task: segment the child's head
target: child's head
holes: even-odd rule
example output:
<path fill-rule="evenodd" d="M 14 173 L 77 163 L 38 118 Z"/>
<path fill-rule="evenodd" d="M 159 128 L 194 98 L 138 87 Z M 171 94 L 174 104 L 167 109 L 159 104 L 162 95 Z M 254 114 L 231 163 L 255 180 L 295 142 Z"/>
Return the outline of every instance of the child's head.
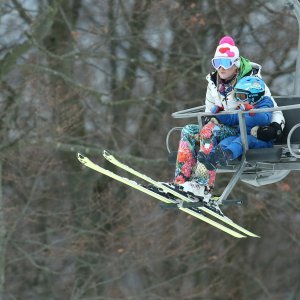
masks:
<path fill-rule="evenodd" d="M 265 93 L 265 84 L 261 78 L 254 76 L 247 76 L 245 77 L 244 77 L 238 81 L 234 88 L 234 95 L 236 100 L 238 101 L 247 102 L 250 104 L 254 105 L 260 101 L 263 97 Z"/>

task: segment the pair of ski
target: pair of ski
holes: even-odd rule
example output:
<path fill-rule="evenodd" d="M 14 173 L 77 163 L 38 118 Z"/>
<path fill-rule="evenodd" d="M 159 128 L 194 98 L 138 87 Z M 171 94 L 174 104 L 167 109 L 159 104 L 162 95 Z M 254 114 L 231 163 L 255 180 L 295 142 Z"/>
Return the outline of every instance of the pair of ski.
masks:
<path fill-rule="evenodd" d="M 148 182 L 151 186 L 147 187 L 127 178 L 118 175 L 108 170 L 101 167 L 93 162 L 87 157 L 77 152 L 77 157 L 80 162 L 87 167 L 123 183 L 129 186 L 163 202 L 167 205 L 173 206 L 177 206 L 179 210 L 191 215 L 203 221 L 236 238 L 255 237 L 260 237 L 255 234 L 240 226 L 224 215 L 215 201 L 206 197 L 200 198 L 201 197 L 194 198 L 175 189 L 171 186 L 158 182 L 143 174 L 120 162 L 112 155 L 108 151 L 104 151 L 103 154 L 104 158 L 118 167 Z M 216 219 L 215 221 L 212 217 Z"/>

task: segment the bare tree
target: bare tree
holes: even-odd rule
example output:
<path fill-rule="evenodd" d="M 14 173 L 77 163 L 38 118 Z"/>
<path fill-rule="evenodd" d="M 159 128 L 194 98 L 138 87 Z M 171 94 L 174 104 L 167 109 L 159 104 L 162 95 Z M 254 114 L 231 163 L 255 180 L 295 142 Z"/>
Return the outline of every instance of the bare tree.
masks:
<path fill-rule="evenodd" d="M 227 299 L 296 299 L 299 294 L 299 271 L 297 267 L 299 244 L 298 224 L 299 206 L 297 178 L 293 173 L 283 182 L 259 189 L 239 184 L 232 193 L 232 197 L 248 199 L 248 206 L 244 209 L 238 207 L 224 208 L 225 213 L 241 224 L 260 234 L 263 239 L 236 241 L 201 222 L 175 210 L 162 210 L 153 199 L 81 167 L 75 157 L 76 150 L 86 153 L 103 165 L 107 164 L 100 157 L 103 149 L 111 150 L 126 163 L 161 181 L 172 181 L 173 167 L 166 164 L 165 134 L 173 127 L 197 120 L 174 121 L 170 116 L 173 111 L 203 104 L 206 87 L 205 76 L 211 71 L 210 60 L 213 55 L 217 41 L 223 34 L 230 34 L 236 39 L 242 55 L 263 65 L 263 75 L 274 94 L 287 94 L 291 91 L 297 44 L 296 19 L 288 9 L 279 10 L 272 1 L 196 1 L 192 0 L 126 1 L 122 0 L 96 1 L 24 1 L 12 0 L 1 4 L 2 25 L 0 30 L 1 46 L 0 50 L 1 112 L 0 266 L 0 293 L 3 299 L 218 299 L 226 295 Z M 216 192 L 221 191 L 228 177 L 218 180 Z"/>

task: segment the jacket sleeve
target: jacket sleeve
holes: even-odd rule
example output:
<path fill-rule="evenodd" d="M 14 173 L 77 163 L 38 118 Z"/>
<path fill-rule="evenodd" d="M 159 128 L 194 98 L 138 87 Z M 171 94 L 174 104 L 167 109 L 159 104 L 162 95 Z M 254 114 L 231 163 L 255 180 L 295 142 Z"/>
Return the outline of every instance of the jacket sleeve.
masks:
<path fill-rule="evenodd" d="M 211 112 L 211 111 L 215 104 L 212 90 L 213 88 L 211 82 L 209 82 L 207 86 L 206 94 L 205 105 L 205 112 Z"/>
<path fill-rule="evenodd" d="M 247 128 L 251 128 L 255 126 L 262 126 L 267 125 L 271 123 L 272 113 L 273 112 L 265 112 L 263 113 L 255 113 L 254 115 L 250 115 L 249 113 L 245 114 L 245 120 Z M 231 126 L 238 125 L 239 123 L 237 114 L 232 114 L 230 115 L 218 115 L 218 118 L 220 122 L 226 125 Z M 270 97 L 264 97 L 258 104 L 255 108 L 269 108 L 274 107 L 274 103 Z"/>
<path fill-rule="evenodd" d="M 285 121 L 285 119 L 283 115 L 282 111 L 274 111 L 272 115 L 272 118 L 271 122 L 275 122 L 279 124 L 281 126 L 282 130 L 284 129 Z M 277 103 L 271 95 L 270 89 L 266 86 L 265 87 L 265 95 L 269 97 L 270 97 L 273 102 L 274 107 L 278 107 Z"/>
<path fill-rule="evenodd" d="M 217 119 L 218 117 L 218 119 L 222 124 L 230 126 L 234 126 L 239 124 L 238 117 L 238 115 L 236 114 L 226 114 L 228 115 L 221 113 L 223 114 L 218 114 Z"/>
<path fill-rule="evenodd" d="M 247 114 L 245 114 L 245 120 L 247 128 L 251 128 L 255 126 L 262 126 L 269 125 L 271 122 L 272 116 L 272 112 L 259 112 L 261 113 L 256 113 L 252 116 L 251 117 L 249 113 Z M 260 108 L 270 108 L 274 107 L 274 104 L 271 98 L 265 96 L 258 104 L 255 108 L 259 109 Z"/>

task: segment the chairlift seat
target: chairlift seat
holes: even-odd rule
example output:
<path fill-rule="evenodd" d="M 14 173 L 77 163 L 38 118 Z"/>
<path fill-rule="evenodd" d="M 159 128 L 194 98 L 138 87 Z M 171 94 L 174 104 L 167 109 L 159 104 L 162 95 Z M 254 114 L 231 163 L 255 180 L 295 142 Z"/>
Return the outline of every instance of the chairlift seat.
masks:
<path fill-rule="evenodd" d="M 283 149 L 280 147 L 274 147 L 272 148 L 250 149 L 246 152 L 246 158 L 247 162 L 253 162 L 257 161 L 262 162 L 279 162 L 282 156 Z"/>
<path fill-rule="evenodd" d="M 275 143 L 282 145 L 287 143 L 287 138 L 289 133 L 292 129 L 295 126 L 300 123 L 300 109 L 298 108 L 299 109 L 282 110 L 283 114 L 285 118 L 285 125 L 281 139 Z M 279 97 L 274 97 L 279 107 L 282 106 L 300 104 L 300 97 L 292 96 L 287 97 L 283 96 L 277 96 Z M 291 137 L 291 143 L 294 144 L 300 144 L 300 129 L 294 132 Z"/>

